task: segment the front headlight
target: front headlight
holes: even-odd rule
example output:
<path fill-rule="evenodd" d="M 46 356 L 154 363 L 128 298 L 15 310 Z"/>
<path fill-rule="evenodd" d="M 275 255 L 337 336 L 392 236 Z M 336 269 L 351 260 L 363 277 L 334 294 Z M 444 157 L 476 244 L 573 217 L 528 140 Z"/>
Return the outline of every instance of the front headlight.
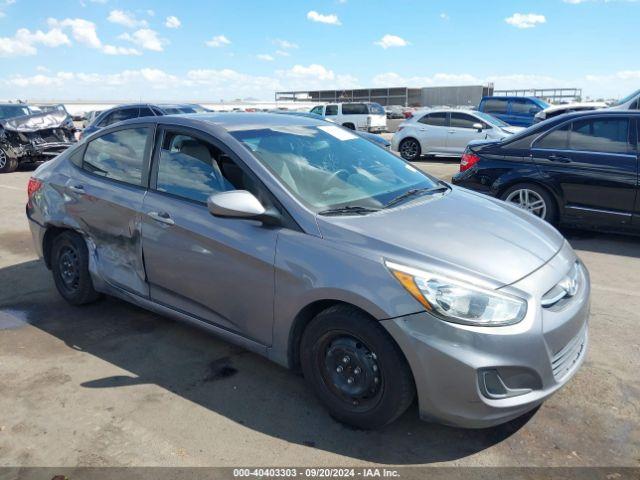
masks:
<path fill-rule="evenodd" d="M 388 269 L 410 294 L 428 310 L 443 320 L 460 324 L 480 326 L 500 326 L 511 325 L 519 322 L 525 317 L 527 310 L 527 302 L 523 299 L 497 291 L 486 289 L 448 278 L 444 276 L 418 270 L 391 262 L 385 262 Z"/>

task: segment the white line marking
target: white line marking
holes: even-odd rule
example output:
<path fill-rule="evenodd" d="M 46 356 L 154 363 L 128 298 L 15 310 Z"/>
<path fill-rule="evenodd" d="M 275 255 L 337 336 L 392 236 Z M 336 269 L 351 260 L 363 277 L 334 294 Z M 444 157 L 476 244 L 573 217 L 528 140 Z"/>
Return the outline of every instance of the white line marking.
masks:
<path fill-rule="evenodd" d="M 0 187 L 2 188 L 11 189 L 9 190 L 23 191 L 23 188 L 7 185 L 1 185 L 0 183 Z"/>

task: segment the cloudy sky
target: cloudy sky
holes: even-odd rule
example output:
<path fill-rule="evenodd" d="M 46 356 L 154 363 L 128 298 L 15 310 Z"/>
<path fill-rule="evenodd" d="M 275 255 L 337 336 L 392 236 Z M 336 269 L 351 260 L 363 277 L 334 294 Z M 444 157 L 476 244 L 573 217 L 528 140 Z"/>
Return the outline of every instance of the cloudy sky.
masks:
<path fill-rule="evenodd" d="M 121 101 L 126 100 L 175 100 L 216 101 L 221 99 L 252 98 L 271 100 L 276 90 L 389 86 L 461 85 L 493 82 L 497 88 L 554 87 L 582 87 L 590 97 L 620 97 L 640 87 L 640 65 L 638 61 L 640 0 L 268 0 L 183 0 L 179 2 L 164 0 L 0 0 L 0 99 Z"/>

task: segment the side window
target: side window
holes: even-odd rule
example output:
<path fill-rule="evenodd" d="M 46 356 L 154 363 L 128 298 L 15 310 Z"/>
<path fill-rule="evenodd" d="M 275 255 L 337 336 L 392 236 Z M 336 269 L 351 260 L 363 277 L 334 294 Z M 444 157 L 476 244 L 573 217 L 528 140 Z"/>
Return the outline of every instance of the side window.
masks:
<path fill-rule="evenodd" d="M 630 110 L 639 110 L 640 108 L 640 99 L 636 99 L 630 106 Z"/>
<path fill-rule="evenodd" d="M 325 116 L 333 116 L 338 114 L 338 106 L 336 105 L 327 105 L 325 111 Z"/>
<path fill-rule="evenodd" d="M 629 120 L 625 118 L 612 118 L 610 119 L 590 119 L 574 121 L 573 124 L 569 144 L 570 149 L 575 150 L 612 153 L 627 153 L 633 150 L 629 141 Z"/>
<path fill-rule="evenodd" d="M 185 134 L 166 131 L 163 138 L 159 160 L 156 186 L 157 190 L 187 199 L 205 203 L 211 194 L 239 189 L 243 189 L 255 192 L 254 183 L 234 161 L 220 149 L 208 142 Z"/>
<path fill-rule="evenodd" d="M 365 115 L 369 113 L 368 108 L 366 104 L 361 104 L 354 103 L 350 104 L 342 104 L 342 111 L 343 115 L 360 115 L 364 114 Z"/>
<path fill-rule="evenodd" d="M 140 127 L 120 130 L 103 135 L 90 142 L 87 146 L 81 167 L 93 174 L 135 185 L 142 185 L 145 154 L 149 137 L 150 127 Z"/>
<path fill-rule="evenodd" d="M 446 112 L 440 112 L 436 113 L 431 113 L 424 116 L 417 121 L 421 123 L 432 126 L 447 126 L 446 116 L 447 116 Z"/>
<path fill-rule="evenodd" d="M 141 107 L 139 110 L 139 117 L 147 117 L 154 116 L 154 114 L 152 110 L 148 107 Z"/>
<path fill-rule="evenodd" d="M 451 115 L 450 127 L 472 129 L 474 129 L 474 124 L 478 123 L 483 124 L 483 128 L 485 123 L 471 116 L 463 113 L 456 112 L 452 112 Z"/>
<path fill-rule="evenodd" d="M 482 111 L 487 112 L 485 113 L 506 114 L 507 112 L 507 107 L 508 103 L 506 99 L 495 99 L 489 98 L 484 102 Z"/>
<path fill-rule="evenodd" d="M 562 127 L 551 131 L 544 136 L 533 145 L 534 148 L 549 149 L 563 150 L 568 148 L 569 124 L 567 124 Z"/>
<path fill-rule="evenodd" d="M 310 113 L 316 114 L 318 115 L 322 115 L 322 111 L 323 107 L 321 106 L 317 106 L 313 108 Z"/>

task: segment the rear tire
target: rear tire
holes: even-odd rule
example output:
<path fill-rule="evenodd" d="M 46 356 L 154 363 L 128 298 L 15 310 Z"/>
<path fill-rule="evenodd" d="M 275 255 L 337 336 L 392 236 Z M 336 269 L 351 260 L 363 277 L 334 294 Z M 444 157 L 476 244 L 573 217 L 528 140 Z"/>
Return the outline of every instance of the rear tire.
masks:
<path fill-rule="evenodd" d="M 68 231 L 60 234 L 54 239 L 51 252 L 51 266 L 55 284 L 58 291 L 65 300 L 74 305 L 81 305 L 93 302 L 101 296 L 94 288 L 88 268 L 89 258 L 87 246 L 83 238 L 75 232 Z"/>
<path fill-rule="evenodd" d="M 416 139 L 412 138 L 406 138 L 400 142 L 398 150 L 400 154 L 405 160 L 410 161 L 416 161 L 420 158 L 421 154 L 421 148 L 420 144 Z"/>
<path fill-rule="evenodd" d="M 500 198 L 525 210 L 552 224 L 556 223 L 558 219 L 558 207 L 552 195 L 544 188 L 532 183 L 520 183 L 510 187 L 501 194 Z"/>
<path fill-rule="evenodd" d="M 0 148 L 0 173 L 10 173 L 16 170 L 18 164 L 18 160 L 14 158 L 8 156 L 4 150 Z"/>
<path fill-rule="evenodd" d="M 401 351 L 381 325 L 363 312 L 354 307 L 339 305 L 327 309 L 316 316 L 306 328 L 301 339 L 300 352 L 302 370 L 307 383 L 336 420 L 361 429 L 372 429 L 379 428 L 395 420 L 409 407 L 415 396 L 415 387 L 410 369 Z"/>

